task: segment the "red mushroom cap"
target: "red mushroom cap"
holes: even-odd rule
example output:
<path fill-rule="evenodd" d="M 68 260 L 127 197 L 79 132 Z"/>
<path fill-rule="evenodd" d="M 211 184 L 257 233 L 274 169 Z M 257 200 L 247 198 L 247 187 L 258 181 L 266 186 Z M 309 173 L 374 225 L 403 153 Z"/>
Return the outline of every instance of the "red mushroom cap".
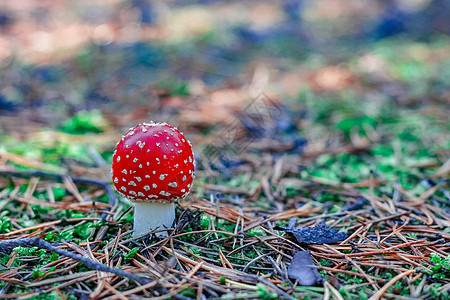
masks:
<path fill-rule="evenodd" d="M 164 123 L 155 123 L 144 123 L 130 129 L 124 137 L 119 141 L 113 156 L 112 173 L 114 185 L 121 195 L 133 201 L 140 202 L 173 202 L 186 197 L 192 186 L 194 175 L 195 163 L 191 144 L 176 128 Z"/>

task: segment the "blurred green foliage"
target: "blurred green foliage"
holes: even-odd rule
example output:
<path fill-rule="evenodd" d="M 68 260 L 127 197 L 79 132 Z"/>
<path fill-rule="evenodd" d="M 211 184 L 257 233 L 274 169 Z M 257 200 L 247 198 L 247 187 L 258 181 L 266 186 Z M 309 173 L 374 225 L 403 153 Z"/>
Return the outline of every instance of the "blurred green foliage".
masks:
<path fill-rule="evenodd" d="M 78 112 L 75 116 L 66 120 L 62 126 L 62 131 L 75 134 L 82 134 L 91 132 L 96 133 L 100 133 L 104 131 L 108 126 L 108 124 L 99 110 L 94 110 L 90 111 L 82 111 Z"/>

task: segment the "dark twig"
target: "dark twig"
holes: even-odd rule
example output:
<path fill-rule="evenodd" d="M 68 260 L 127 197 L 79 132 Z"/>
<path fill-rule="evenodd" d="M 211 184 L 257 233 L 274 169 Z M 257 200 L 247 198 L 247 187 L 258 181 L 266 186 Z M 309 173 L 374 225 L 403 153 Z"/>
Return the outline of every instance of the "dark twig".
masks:
<path fill-rule="evenodd" d="M 271 255 L 275 252 L 271 251 L 273 252 L 270 252 L 260 255 L 257 257 L 253 259 L 248 263 L 246 265 L 243 270 L 243 272 L 247 272 L 246 271 L 252 264 L 261 259 L 269 255 Z"/>
<path fill-rule="evenodd" d="M 145 284 L 149 282 L 148 280 L 139 277 L 131 273 L 115 268 L 109 267 L 105 265 L 92 260 L 88 258 L 82 256 L 54 246 L 50 243 L 38 238 L 25 238 L 23 239 L 19 239 L 3 241 L 0 241 L 0 252 L 8 254 L 12 252 L 14 248 L 19 247 L 36 247 L 40 249 L 45 249 L 56 253 L 63 256 L 71 258 L 75 260 L 83 263 L 87 266 L 93 269 L 100 271 L 112 273 L 116 275 L 125 277 L 133 280 L 141 284 Z"/>

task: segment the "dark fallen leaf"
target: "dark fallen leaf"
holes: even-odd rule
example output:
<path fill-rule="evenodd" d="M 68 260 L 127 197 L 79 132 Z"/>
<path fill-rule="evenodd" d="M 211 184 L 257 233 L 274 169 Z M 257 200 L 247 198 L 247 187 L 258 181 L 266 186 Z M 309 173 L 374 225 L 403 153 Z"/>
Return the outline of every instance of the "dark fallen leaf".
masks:
<path fill-rule="evenodd" d="M 320 275 L 316 269 L 310 255 L 310 251 L 300 251 L 295 254 L 293 259 L 288 269 L 288 274 L 289 278 L 293 279 L 298 281 L 301 286 L 311 286 L 322 283 L 324 279 Z"/>
<path fill-rule="evenodd" d="M 336 243 L 346 239 L 348 234 L 345 232 L 339 232 L 339 230 L 334 228 L 330 228 L 323 220 L 314 227 L 302 227 L 296 228 L 280 226 L 276 226 L 275 229 L 279 230 L 283 230 L 293 234 L 299 243 L 312 244 L 325 244 Z"/>

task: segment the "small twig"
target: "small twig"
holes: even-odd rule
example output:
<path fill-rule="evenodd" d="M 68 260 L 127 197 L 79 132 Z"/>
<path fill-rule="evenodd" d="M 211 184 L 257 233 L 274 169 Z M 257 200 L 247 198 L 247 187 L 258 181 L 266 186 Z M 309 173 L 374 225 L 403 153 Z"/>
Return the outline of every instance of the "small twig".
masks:
<path fill-rule="evenodd" d="M 246 272 L 249 267 L 254 263 L 262 258 L 263 258 L 269 255 L 273 255 L 274 252 L 270 252 L 260 255 L 257 257 L 253 259 L 248 263 L 246 265 L 242 271 L 242 272 Z"/>
<path fill-rule="evenodd" d="M 126 277 L 135 281 L 141 284 L 145 284 L 149 282 L 148 280 L 139 277 L 135 275 L 125 271 L 115 268 L 110 267 L 100 263 L 94 261 L 90 259 L 74 253 L 59 248 L 54 246 L 50 243 L 38 238 L 26 238 L 22 239 L 19 239 L 3 241 L 0 241 L 0 251 L 8 254 L 12 252 L 14 248 L 21 246 L 22 247 L 36 247 L 40 249 L 45 249 L 51 251 L 60 255 L 68 257 L 83 263 L 87 266 L 93 269 L 101 271 L 106 272 L 112 273 L 116 275 Z"/>

